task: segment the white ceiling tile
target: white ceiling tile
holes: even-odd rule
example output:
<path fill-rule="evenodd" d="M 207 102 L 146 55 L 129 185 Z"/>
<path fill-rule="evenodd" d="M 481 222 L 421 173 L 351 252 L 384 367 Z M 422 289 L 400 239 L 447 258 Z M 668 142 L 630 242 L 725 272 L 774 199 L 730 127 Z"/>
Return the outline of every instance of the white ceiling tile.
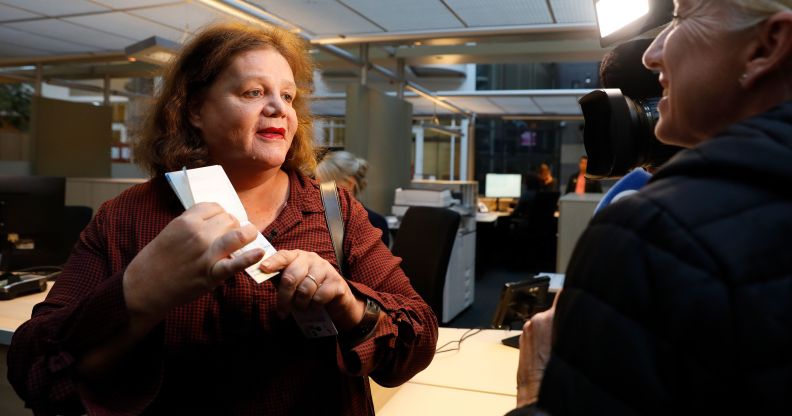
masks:
<path fill-rule="evenodd" d="M 346 100 L 342 98 L 338 99 L 316 100 L 311 102 L 311 110 L 314 115 L 321 116 L 344 115 L 346 111 Z"/>
<path fill-rule="evenodd" d="M 100 30 L 113 33 L 137 41 L 145 39 L 152 36 L 159 36 L 177 42 L 184 37 L 184 32 L 156 23 L 122 12 L 116 12 L 100 15 L 93 15 L 61 19 L 63 20 L 94 28 Z"/>
<path fill-rule="evenodd" d="M 438 0 L 403 0 L 399 1 L 387 0 L 341 0 L 346 4 L 371 20 L 390 31 L 427 30 L 457 28 L 464 28 L 463 24 Z"/>
<path fill-rule="evenodd" d="M 555 96 L 535 96 L 534 100 L 538 106 L 542 109 L 545 114 L 556 114 L 573 115 L 582 114 L 578 102 L 574 96 L 559 97 Z"/>
<path fill-rule="evenodd" d="M 277 0 L 253 0 L 249 2 L 257 5 L 283 19 L 316 35 L 325 36 L 344 34 L 373 33 L 382 33 L 381 29 L 353 12 L 334 0 L 293 0 L 289 1 Z"/>
<path fill-rule="evenodd" d="M 5 42 L 24 47 L 27 47 L 39 50 L 46 50 L 55 53 L 72 53 L 94 51 L 95 48 L 83 45 L 76 44 L 17 30 L 2 25 L 0 28 L 0 38 Z"/>
<path fill-rule="evenodd" d="M 540 24 L 548 24 L 553 22 L 546 4 L 545 0 L 501 0 L 488 2 L 479 0 L 446 0 L 447 4 L 471 27 Z"/>
<path fill-rule="evenodd" d="M 445 107 L 437 106 L 432 102 L 428 100 L 421 97 L 410 97 L 405 99 L 410 102 L 413 106 L 413 115 L 446 115 L 451 113 L 451 111 L 446 109 Z"/>
<path fill-rule="evenodd" d="M 475 113 L 488 114 L 499 114 L 503 112 L 503 109 L 487 99 L 487 97 L 469 97 L 449 96 L 447 100 L 464 109 Z"/>
<path fill-rule="evenodd" d="M 33 34 L 37 34 L 48 37 L 58 39 L 66 39 L 71 42 L 93 47 L 100 50 L 120 50 L 132 43 L 135 39 L 127 38 L 95 30 L 68 22 L 56 19 L 41 20 L 21 22 L 7 24 L 6 26 Z"/>
<path fill-rule="evenodd" d="M 33 12 L 48 16 L 57 16 L 90 12 L 107 11 L 106 7 L 84 0 L 1 0 L 2 3 L 13 6 Z"/>
<path fill-rule="evenodd" d="M 593 3 L 591 0 L 551 0 L 551 4 L 557 23 L 596 23 L 596 18 Z"/>
<path fill-rule="evenodd" d="M 507 114 L 540 114 L 543 112 L 530 97 L 526 96 L 522 97 L 492 97 L 490 100 L 505 110 Z"/>
<path fill-rule="evenodd" d="M 160 23 L 168 25 L 180 30 L 193 33 L 207 25 L 213 23 L 233 20 L 230 16 L 216 11 L 197 2 L 192 2 L 167 6 L 130 11 L 129 13 Z M 181 41 L 180 38 L 175 41 Z"/>
<path fill-rule="evenodd" d="M 0 2 L 0 22 L 14 20 L 32 18 L 40 17 L 42 15 L 19 9 L 15 7 L 4 5 Z"/>
<path fill-rule="evenodd" d="M 7 57 L 18 57 L 31 56 L 46 55 L 51 54 L 51 52 L 44 50 L 35 49 L 30 47 L 17 45 L 8 43 L 0 42 L 0 56 Z"/>
<path fill-rule="evenodd" d="M 183 0 L 94 0 L 95 3 L 98 3 L 114 9 L 122 9 L 155 5 L 167 4 L 171 4 L 175 1 L 185 1 Z"/>

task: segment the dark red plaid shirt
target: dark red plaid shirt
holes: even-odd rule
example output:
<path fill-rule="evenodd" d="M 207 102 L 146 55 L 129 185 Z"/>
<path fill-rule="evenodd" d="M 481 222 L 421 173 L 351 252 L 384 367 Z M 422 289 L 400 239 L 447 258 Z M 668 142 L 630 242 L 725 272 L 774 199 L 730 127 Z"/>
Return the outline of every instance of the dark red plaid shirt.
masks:
<path fill-rule="evenodd" d="M 292 319 L 280 320 L 275 313 L 276 290 L 271 280 L 259 285 L 241 272 L 222 286 L 191 303 L 172 310 L 158 327 L 126 357 L 120 369 L 99 385 L 78 380 L 73 369 L 76 357 L 113 337 L 129 320 L 122 291 L 122 276 L 130 260 L 172 220 L 184 210 L 162 176 L 132 188 L 104 204 L 81 237 L 63 271 L 45 301 L 35 307 L 32 318 L 16 331 L 9 352 L 9 378 L 19 394 L 37 413 L 141 414 L 184 414 L 361 415 L 374 414 L 367 376 L 388 387 L 403 383 L 431 363 L 437 338 L 437 318 L 412 288 L 395 258 L 381 242 L 379 231 L 372 227 L 362 206 L 342 190 L 340 197 L 345 226 L 344 250 L 347 266 L 347 277 L 352 289 L 379 302 L 385 311 L 373 338 L 351 349 L 341 348 L 335 338 L 305 339 Z M 262 232 L 276 248 L 314 251 L 337 267 L 317 184 L 305 177 L 291 172 L 289 202 L 277 219 Z"/>

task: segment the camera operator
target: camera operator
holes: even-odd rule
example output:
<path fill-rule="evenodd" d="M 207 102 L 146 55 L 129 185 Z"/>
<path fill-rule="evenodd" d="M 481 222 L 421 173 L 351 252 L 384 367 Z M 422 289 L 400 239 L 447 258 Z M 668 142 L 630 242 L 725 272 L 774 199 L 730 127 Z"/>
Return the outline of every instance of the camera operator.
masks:
<path fill-rule="evenodd" d="M 533 398 L 518 390 L 518 402 L 524 415 L 540 409 L 554 415 L 579 414 L 791 414 L 790 381 L 792 377 L 792 308 L 788 307 L 792 282 L 792 261 L 788 254 L 792 241 L 792 200 L 789 186 L 792 176 L 792 0 L 676 0 L 673 22 L 659 34 L 644 55 L 643 64 L 659 73 L 663 91 L 655 134 L 664 143 L 687 147 L 657 171 L 649 183 L 636 194 L 611 205 L 597 214 L 581 237 L 569 265 L 564 291 L 559 297 L 552 330 L 528 323 L 523 333 L 521 363 L 523 381 L 538 383 L 536 372 L 552 332 L 553 341 L 535 405 L 528 405 Z M 523 357 L 530 353 L 539 358 L 523 366 Z"/>

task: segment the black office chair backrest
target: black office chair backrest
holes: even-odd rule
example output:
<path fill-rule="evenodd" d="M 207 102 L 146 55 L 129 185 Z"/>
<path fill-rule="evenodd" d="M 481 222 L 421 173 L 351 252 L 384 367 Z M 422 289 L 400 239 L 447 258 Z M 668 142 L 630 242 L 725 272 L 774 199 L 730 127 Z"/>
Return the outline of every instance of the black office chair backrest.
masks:
<path fill-rule="evenodd" d="M 448 264 L 460 221 L 459 213 L 445 208 L 423 207 L 410 207 L 406 212 L 402 220 L 394 241 L 392 249 L 393 254 L 402 258 L 401 266 L 416 291 L 432 308 L 439 320 L 442 320 L 442 313 L 443 293 Z"/>

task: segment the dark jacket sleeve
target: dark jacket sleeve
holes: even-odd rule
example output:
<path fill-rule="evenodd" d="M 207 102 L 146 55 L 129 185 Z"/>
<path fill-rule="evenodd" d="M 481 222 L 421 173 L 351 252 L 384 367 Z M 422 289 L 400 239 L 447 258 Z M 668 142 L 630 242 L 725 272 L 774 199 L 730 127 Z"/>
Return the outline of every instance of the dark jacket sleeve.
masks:
<path fill-rule="evenodd" d="M 437 319 L 431 309 L 415 291 L 399 265 L 401 260 L 394 256 L 382 242 L 370 222 L 363 206 L 342 189 L 340 196 L 345 225 L 344 252 L 346 259 L 348 274 L 347 278 L 353 290 L 376 301 L 385 313 L 379 322 L 373 337 L 348 351 L 339 350 L 339 363 L 346 372 L 355 375 L 369 375 L 380 385 L 392 387 L 403 383 L 428 366 L 434 355 L 437 340 L 438 326 Z"/>
<path fill-rule="evenodd" d="M 112 271 L 108 257 L 105 230 L 106 211 L 100 210 L 82 234 L 72 254 L 44 302 L 35 306 L 31 319 L 16 329 L 8 354 L 8 378 L 21 398 L 38 414 L 81 414 L 92 407 L 92 385 L 79 381 L 74 368 L 81 355 L 116 335 L 130 321 L 122 289 L 123 270 Z M 120 370 L 117 379 L 122 384 L 114 395 L 118 403 L 124 403 L 128 410 L 134 412 L 135 404 L 123 401 L 126 392 L 141 397 L 137 394 L 147 390 L 150 398 L 158 383 L 156 375 L 148 380 L 134 379 Z M 149 366 L 144 363 L 134 363 L 140 371 Z M 111 381 L 105 387 L 115 384 Z"/>
<path fill-rule="evenodd" d="M 728 320 L 721 317 L 730 316 L 729 296 L 712 277 L 717 268 L 695 239 L 669 215 L 640 196 L 635 196 L 610 207 L 597 215 L 579 240 L 569 264 L 564 290 L 559 298 L 554 325 L 554 345 L 541 388 L 539 405 L 553 415 L 590 414 L 593 408 L 608 414 L 668 414 L 678 412 L 680 403 L 728 403 L 724 398 L 740 393 L 717 381 L 736 377 L 724 348 L 733 335 Z M 691 410 L 710 411 L 691 405 L 684 413 Z"/>

